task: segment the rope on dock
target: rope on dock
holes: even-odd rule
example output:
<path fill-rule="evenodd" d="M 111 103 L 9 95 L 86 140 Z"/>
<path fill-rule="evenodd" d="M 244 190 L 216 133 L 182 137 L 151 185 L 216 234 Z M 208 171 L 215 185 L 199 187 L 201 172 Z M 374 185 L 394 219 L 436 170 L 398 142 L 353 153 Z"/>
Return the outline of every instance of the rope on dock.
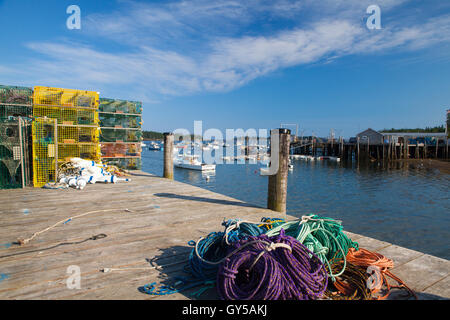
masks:
<path fill-rule="evenodd" d="M 358 248 L 358 244 L 352 240 L 343 233 L 343 228 L 341 222 L 332 218 L 322 217 L 316 215 L 302 216 L 301 219 L 279 224 L 280 225 L 274 227 L 266 233 L 269 237 L 278 234 L 284 229 L 287 234 L 295 238 L 303 244 L 312 252 L 318 256 L 320 260 L 328 266 L 328 271 L 330 278 L 334 281 L 335 277 L 339 276 L 344 272 L 346 264 L 346 256 L 349 248 Z M 341 270 L 332 269 L 330 261 L 337 258 L 343 258 L 343 264 Z"/>
<path fill-rule="evenodd" d="M 251 236 L 257 236 L 271 229 L 271 225 L 282 222 L 283 220 L 272 218 L 263 218 L 261 222 L 253 222 L 237 219 L 224 220 L 222 224 L 225 228 L 224 232 L 212 232 L 205 237 L 200 238 L 197 242 L 191 241 L 188 244 L 194 247 L 189 256 L 189 264 L 185 270 L 189 272 L 196 278 L 206 280 L 215 279 L 219 265 L 224 259 L 228 251 L 231 244 L 240 240 L 246 239 Z"/>
<path fill-rule="evenodd" d="M 217 278 L 217 286 L 218 292 L 222 299 L 233 300 L 260 299 L 295 299 L 302 300 L 317 299 L 322 296 L 327 286 L 327 273 L 325 267 L 317 256 L 313 254 L 303 245 L 292 237 L 286 235 L 282 229 L 280 234 L 272 237 L 263 234 L 257 237 L 250 236 L 247 240 L 242 240 L 232 245 L 233 251 L 220 266 Z M 246 246 L 246 250 L 241 249 Z"/>
<path fill-rule="evenodd" d="M 380 289 L 381 285 L 385 285 L 387 289 L 387 293 L 383 296 L 377 297 L 377 300 L 384 300 L 389 296 L 391 292 L 391 288 L 404 288 L 408 291 L 409 295 L 415 297 L 415 299 L 418 299 L 417 295 L 399 278 L 390 272 L 389 268 L 390 269 L 394 267 L 394 261 L 386 257 L 381 254 L 374 252 L 362 248 L 358 250 L 351 248 L 347 255 L 347 261 L 355 265 L 359 266 L 363 268 L 368 268 L 369 266 L 373 266 L 378 268 L 381 275 L 381 281 L 380 286 L 375 286 L 372 290 L 372 294 L 377 293 Z M 386 277 L 387 276 L 397 281 L 398 285 L 390 285 Z"/>
<path fill-rule="evenodd" d="M 344 270 L 344 272 L 332 282 L 330 283 L 325 295 L 334 300 L 371 300 L 371 292 L 367 285 L 367 281 L 369 276 L 364 269 L 347 261 L 345 268 L 343 268 L 344 262 L 343 258 L 332 261 L 331 268 L 332 272 L 337 272 L 337 270 Z"/>
<path fill-rule="evenodd" d="M 316 215 L 308 215 L 298 219 L 289 221 L 273 218 L 262 218 L 260 222 L 253 222 L 236 219 L 224 220 L 222 224 L 225 228 L 223 232 L 211 232 L 206 237 L 202 237 L 196 242 L 191 240 L 188 244 L 194 247 L 191 251 L 185 269 L 194 279 L 176 277 L 177 282 L 173 285 L 163 285 L 158 287 L 155 282 L 141 287 L 140 291 L 154 295 L 165 295 L 183 291 L 199 286 L 203 287 L 197 291 L 196 296 L 215 285 L 221 299 L 297 299 L 301 300 L 312 299 L 360 300 L 377 299 L 385 299 L 390 293 L 391 287 L 406 288 L 410 294 L 415 295 L 403 282 L 388 270 L 393 267 L 393 261 L 379 254 L 361 248 L 344 233 L 341 221 Z M 388 293 L 382 297 L 373 297 L 379 290 L 379 282 L 387 287 Z M 390 286 L 385 276 L 389 276 L 398 282 L 400 286 Z M 370 273 L 373 268 L 380 268 L 381 274 Z M 372 286 L 373 276 L 377 277 L 376 282 L 377 286 Z"/>
<path fill-rule="evenodd" d="M 17 240 L 18 242 L 21 246 L 26 244 L 33 240 L 37 236 L 50 230 L 61 224 L 65 224 L 73 220 L 74 219 L 82 217 L 90 214 L 103 212 L 114 211 L 122 211 L 132 212 L 128 209 L 121 209 L 114 208 L 110 209 L 107 209 L 91 211 L 87 212 L 71 217 L 62 220 L 40 231 L 36 232 L 29 238 L 24 239 L 20 238 Z"/>

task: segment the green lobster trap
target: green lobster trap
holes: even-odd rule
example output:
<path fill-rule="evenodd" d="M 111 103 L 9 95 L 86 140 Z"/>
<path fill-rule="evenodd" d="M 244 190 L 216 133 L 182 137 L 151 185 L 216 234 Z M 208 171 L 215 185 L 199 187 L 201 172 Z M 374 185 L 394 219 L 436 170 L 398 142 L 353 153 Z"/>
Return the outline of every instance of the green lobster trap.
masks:
<path fill-rule="evenodd" d="M 31 171 L 29 166 L 30 162 L 30 146 L 29 142 L 31 139 L 30 131 L 31 127 L 29 122 L 21 118 L 10 117 L 6 119 L 0 119 L 0 189 L 21 188 L 26 186 L 31 183 L 30 177 Z"/>
<path fill-rule="evenodd" d="M 0 104 L 5 105 L 17 105 L 32 106 L 32 100 L 33 92 L 32 88 L 24 87 L 12 86 L 0 85 Z"/>
<path fill-rule="evenodd" d="M 101 128 L 100 139 L 101 142 L 138 142 L 142 141 L 142 130 L 129 129 L 121 128 L 123 129 L 115 128 Z"/>
<path fill-rule="evenodd" d="M 141 128 L 142 123 L 142 119 L 140 115 L 122 114 L 105 113 L 99 112 L 100 127 L 119 128 Z"/>
<path fill-rule="evenodd" d="M 103 158 L 102 161 L 105 164 L 116 166 L 119 168 L 123 169 L 134 170 L 141 170 L 142 166 L 142 162 L 140 157 L 129 157 L 125 158 Z"/>
<path fill-rule="evenodd" d="M 134 114 L 142 114 L 142 102 L 122 100 L 118 99 L 100 98 L 99 105 L 99 109 L 98 107 L 99 112 L 117 113 Z"/>
<path fill-rule="evenodd" d="M 32 118 L 32 97 L 33 93 L 32 88 L 25 87 L 11 86 L 0 85 L 0 118 L 19 117 Z"/>
<path fill-rule="evenodd" d="M 12 105 L 0 104 L 0 118 L 16 117 L 31 118 L 32 116 L 32 106 L 20 105 Z"/>

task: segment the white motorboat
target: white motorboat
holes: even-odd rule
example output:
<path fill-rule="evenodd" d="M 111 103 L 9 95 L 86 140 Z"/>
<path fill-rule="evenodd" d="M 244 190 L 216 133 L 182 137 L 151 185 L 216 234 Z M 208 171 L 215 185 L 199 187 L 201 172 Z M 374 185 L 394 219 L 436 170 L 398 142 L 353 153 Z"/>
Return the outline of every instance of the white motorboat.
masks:
<path fill-rule="evenodd" d="M 288 167 L 289 170 L 293 170 L 294 167 L 292 162 L 293 161 L 289 160 Z"/>
<path fill-rule="evenodd" d="M 212 164 L 206 164 L 199 161 L 197 155 L 180 155 L 174 159 L 174 166 L 180 168 L 203 171 L 215 171 L 215 169 L 216 165 Z"/>
<path fill-rule="evenodd" d="M 161 150 L 161 146 L 158 144 L 154 142 L 151 142 L 149 146 L 149 150 L 152 150 L 157 151 Z"/>

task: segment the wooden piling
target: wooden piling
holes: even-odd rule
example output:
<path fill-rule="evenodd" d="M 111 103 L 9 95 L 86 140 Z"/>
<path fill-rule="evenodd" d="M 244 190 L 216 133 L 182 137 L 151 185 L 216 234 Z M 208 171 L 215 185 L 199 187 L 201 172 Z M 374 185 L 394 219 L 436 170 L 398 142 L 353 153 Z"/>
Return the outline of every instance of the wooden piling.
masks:
<path fill-rule="evenodd" d="M 392 150 L 391 143 L 391 138 L 390 135 L 388 141 L 387 154 L 388 152 L 387 158 L 390 162 L 391 159 L 391 148 Z"/>
<path fill-rule="evenodd" d="M 174 141 L 174 137 L 173 133 L 167 132 L 165 133 L 164 134 L 164 164 L 163 177 L 169 179 L 173 179 L 173 159 Z"/>
<path fill-rule="evenodd" d="M 449 149 L 449 143 L 450 139 L 448 138 L 447 137 L 446 146 L 446 157 L 448 160 L 449 156 L 449 152 L 448 147 Z"/>
<path fill-rule="evenodd" d="M 280 212 L 286 212 L 287 187 L 288 173 L 289 156 L 290 140 L 290 135 L 291 131 L 288 129 L 275 129 L 271 131 L 271 135 L 278 132 L 279 138 L 279 145 L 278 166 L 278 170 L 276 174 L 269 176 L 268 181 L 268 194 L 267 207 L 272 210 Z"/>
<path fill-rule="evenodd" d="M 249 149 L 250 147 L 249 136 L 245 136 L 244 140 L 245 154 L 244 152 L 245 156 L 248 156 L 250 154 Z"/>
<path fill-rule="evenodd" d="M 428 150 L 427 145 L 427 141 L 425 138 L 424 145 L 424 153 L 423 158 L 426 159 L 427 157 L 427 152 Z"/>
<path fill-rule="evenodd" d="M 439 138 L 435 138 L 436 144 L 435 157 L 437 160 L 438 156 L 439 141 Z"/>
<path fill-rule="evenodd" d="M 357 137 L 357 159 L 359 163 L 360 155 L 360 139 L 361 138 Z"/>

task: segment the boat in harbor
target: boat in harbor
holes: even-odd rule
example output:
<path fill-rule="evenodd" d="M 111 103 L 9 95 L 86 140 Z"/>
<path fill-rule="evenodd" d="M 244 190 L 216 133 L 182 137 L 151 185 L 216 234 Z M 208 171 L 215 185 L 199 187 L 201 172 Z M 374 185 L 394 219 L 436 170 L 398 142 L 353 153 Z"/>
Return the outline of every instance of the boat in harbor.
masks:
<path fill-rule="evenodd" d="M 162 149 L 160 145 L 158 143 L 152 142 L 151 142 L 149 146 L 149 150 L 158 151 L 160 151 Z"/>
<path fill-rule="evenodd" d="M 180 168 L 195 170 L 202 171 L 215 171 L 215 169 L 216 165 L 212 164 L 205 164 L 198 160 L 198 155 L 180 155 L 174 158 L 174 166 Z"/>

